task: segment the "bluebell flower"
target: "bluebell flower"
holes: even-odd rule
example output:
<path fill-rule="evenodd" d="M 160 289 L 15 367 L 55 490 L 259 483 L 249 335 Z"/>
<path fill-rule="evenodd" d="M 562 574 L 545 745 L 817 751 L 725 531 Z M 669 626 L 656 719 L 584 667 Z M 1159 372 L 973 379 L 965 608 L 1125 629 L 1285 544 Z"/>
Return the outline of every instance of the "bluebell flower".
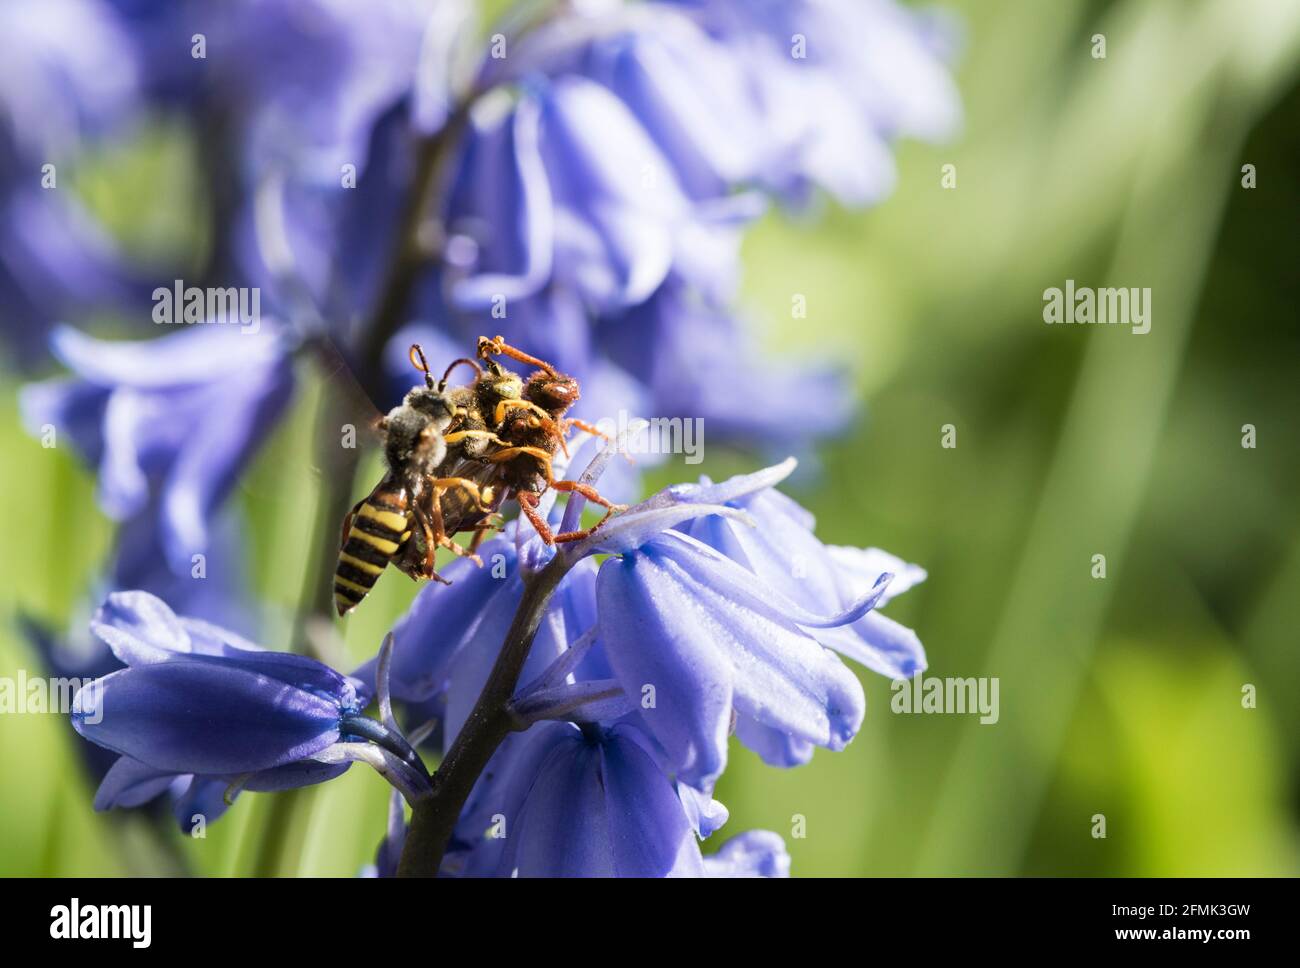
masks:
<path fill-rule="evenodd" d="M 408 611 L 393 629 L 394 646 L 389 685 L 394 699 L 422 710 L 425 716 L 438 715 L 443 750 L 450 748 L 488 678 L 498 650 L 512 620 L 523 590 L 514 525 L 509 526 L 504 534 L 484 543 L 478 552 L 485 565 L 481 569 L 465 558 L 452 561 L 441 573 L 453 583 L 449 586 L 431 584 L 420 590 Z M 521 683 L 533 682 L 594 620 L 594 605 L 587 596 L 595 563 L 578 566 L 553 600 L 522 672 Z M 355 677 L 372 684 L 377 664 L 373 660 L 352 673 Z"/>
<path fill-rule="evenodd" d="M 226 778 L 259 773 L 264 784 L 278 788 L 282 775 L 271 772 L 294 764 L 294 779 L 313 778 L 314 771 L 297 766 L 339 743 L 345 734 L 344 719 L 359 712 L 365 701 L 364 687 L 315 660 L 300 655 L 264 651 L 231 632 L 199 620 L 178 617 L 162 601 L 144 592 L 123 592 L 110 595 L 92 622 L 92 630 L 127 667 L 82 688 L 74 699 L 72 718 L 75 728 L 87 738 L 161 774 L 191 774 Z M 132 782 L 138 781 L 140 771 L 131 771 Z"/>
<path fill-rule="evenodd" d="M 694 17 L 744 69 L 752 110 L 764 119 L 769 141 L 758 176 L 763 183 L 794 201 L 805 197 L 812 186 L 822 186 L 848 205 L 877 201 L 891 190 L 895 178 L 889 143 L 902 136 L 944 141 L 954 134 L 960 122 L 960 102 L 947 65 L 954 46 L 952 24 L 909 9 L 891 0 L 763 0 L 739 4 L 724 0 L 668 0 Z"/>
<path fill-rule="evenodd" d="M 0 186 L 0 332 L 20 363 L 28 367 L 46 358 L 51 327 L 58 318 L 83 318 L 99 312 L 147 313 L 149 286 L 140 273 L 126 260 L 118 245 L 68 190 L 45 191 L 35 183 L 39 175 L 31 175 L 29 184 L 13 186 L 7 195 Z"/>
<path fill-rule="evenodd" d="M 246 117 L 243 122 L 250 165 L 255 169 L 282 167 L 306 179 L 338 184 L 342 165 L 350 163 L 364 168 L 370 132 L 377 118 L 411 92 L 430 12 L 422 0 L 382 0 L 367 5 L 364 16 L 358 16 L 355 4 L 339 0 L 262 0 L 236 5 L 214 68 L 222 100 L 235 102 Z"/>
<path fill-rule="evenodd" d="M 139 513 L 156 499 L 160 520 L 160 539 L 174 571 L 189 572 L 193 555 L 207 550 L 209 520 L 289 400 L 293 384 L 289 343 L 275 326 L 264 320 L 259 330 L 228 325 L 197 326 L 150 341 L 110 342 L 93 339 L 67 327 L 55 332 L 54 352 L 77 376 L 26 386 L 21 399 L 26 426 L 37 436 L 47 424 L 66 437 L 88 463 L 98 469 L 98 501 L 105 512 L 120 521 Z"/>
<path fill-rule="evenodd" d="M 185 615 L 210 622 L 218 622 L 239 632 L 252 629 L 252 618 L 240 586 L 239 547 L 234 519 L 228 514 L 219 515 L 213 523 L 205 570 L 200 578 L 188 571 L 179 575 L 168 566 L 162 549 L 157 511 L 150 506 L 118 528 L 113 555 L 104 582 L 109 592 L 139 589 L 170 602 Z M 225 812 L 230 780 L 159 771 L 78 736 L 77 748 L 90 779 L 98 787 L 94 806 L 100 810 L 143 807 L 167 793 L 172 813 L 184 833 L 190 833 L 198 815 L 210 824 Z M 61 635 L 29 617 L 22 621 L 25 636 L 49 676 L 86 682 L 99 679 L 126 667 L 104 640 L 87 632 L 71 631 Z M 342 771 L 330 766 L 331 776 Z"/>
<path fill-rule="evenodd" d="M 357 16 L 355 5 L 344 0 L 236 0 L 218 5 L 190 0 L 115 0 L 119 61 L 134 67 L 150 99 L 182 106 L 208 121 L 216 112 L 237 129 L 236 137 L 251 171 L 280 168 L 309 179 L 339 183 L 341 164 L 352 163 L 363 168 L 370 128 L 381 114 L 412 91 L 426 29 L 432 26 L 429 6 L 419 0 L 380 0 L 367 6 L 366 16 Z M 195 56 L 194 35 L 203 35 L 202 56 Z"/>
<path fill-rule="evenodd" d="M 721 528 L 717 519 L 736 528 L 812 526 L 805 512 L 796 512 L 770 489 L 792 470 L 793 461 L 717 484 L 679 485 L 611 519 L 593 535 L 563 550 L 543 548 L 522 525 L 486 546 L 505 567 L 493 579 L 464 562 L 453 587 L 426 590 L 396 630 L 395 693 L 419 703 L 442 693 L 452 741 L 471 703 L 453 704 L 456 691 L 477 697 L 522 593 L 512 574 L 539 570 L 557 554 L 570 557 L 570 567 L 546 611 L 508 711 L 520 732 L 506 739 L 479 778 L 461 813 L 443 872 L 472 875 L 784 875 L 790 861 L 775 835 L 746 835 L 706 861 L 697 844 L 726 823 L 727 812 L 709 793 L 726 762 L 730 731 L 770 761 L 786 765 L 804 761 L 815 744 L 839 750 L 854 736 L 866 707 L 859 680 L 818 637 L 853 627 L 885 597 L 892 575 L 883 570 L 861 581 L 862 571 L 888 559 L 910 582 L 922 577 L 895 560 L 814 546 L 822 557 L 840 555 L 855 570 L 828 594 L 814 593 L 773 573 L 759 553 L 767 544 L 747 544 Z M 583 475 L 598 477 L 608 451 Z M 697 530 L 718 544 L 714 548 L 688 533 Z M 582 510 L 576 497 L 565 518 Z M 813 550 L 803 537 L 796 554 Z M 597 567 L 592 555 L 612 555 Z"/>
<path fill-rule="evenodd" d="M 837 371 L 765 365 L 749 349 L 729 309 L 737 291 L 739 230 L 762 209 L 763 191 L 800 202 L 819 184 L 850 204 L 879 200 L 893 183 L 890 143 L 899 136 L 944 137 L 955 128 L 959 111 L 939 27 L 889 1 L 858 8 L 847 2 L 744 5 L 690 2 L 603 5 L 568 11 L 523 37 L 507 59 L 485 59 L 476 84 L 495 91 L 475 109 L 444 209 L 448 256 L 436 316 L 458 332 L 473 331 L 490 308 L 495 325 L 522 346 L 546 347 L 560 368 L 584 381 L 615 371 L 643 387 L 644 415 L 701 417 L 718 440 L 767 440 L 786 452 L 795 444 L 785 423 L 740 399 L 729 388 L 747 380 L 814 401 L 811 423 L 799 427 L 804 439 L 842 428 L 849 409 L 846 381 Z M 706 373 L 715 350 L 739 371 L 724 385 Z"/>
<path fill-rule="evenodd" d="M 782 838 L 774 832 L 761 830 L 745 831 L 723 843 L 715 854 L 704 857 L 704 874 L 709 877 L 789 877 L 791 861 Z"/>
<path fill-rule="evenodd" d="M 601 642 L 614 674 L 628 694 L 649 697 L 641 703 L 641 716 L 686 783 L 708 790 L 725 768 L 727 739 L 734 714 L 753 719 L 768 730 L 832 749 L 842 749 L 860 728 L 866 701 L 856 677 L 813 637 L 814 627 L 852 622 L 875 602 L 869 597 L 844 614 L 816 615 L 760 582 L 735 563 L 685 535 L 670 533 L 654 537 L 602 565 L 597 588 Z"/>
<path fill-rule="evenodd" d="M 553 79 L 531 78 L 504 115 L 489 98 L 475 113 L 444 217 L 449 231 L 474 258 L 459 267 L 464 276 L 451 288 L 456 303 L 465 308 L 492 308 L 494 300 L 512 303 L 537 294 L 549 283 L 571 291 L 590 312 L 610 311 L 648 299 L 674 267 L 705 287 L 733 277 L 738 243 L 734 213 L 726 206 L 716 212 L 689 199 L 651 138 L 626 105 L 603 86 L 580 76 L 565 75 Z"/>
<path fill-rule="evenodd" d="M 695 295 L 681 280 L 673 276 L 646 302 L 598 321 L 593 339 L 613 363 L 648 389 L 649 409 L 643 412 L 669 418 L 698 419 L 710 439 L 753 442 L 775 452 L 788 453 L 794 449 L 806 449 L 809 439 L 828 436 L 849 422 L 854 404 L 845 373 L 836 366 L 768 360 L 750 345 L 739 319 Z M 763 387 L 762 400 L 800 400 L 800 418 L 792 421 L 783 408 L 757 404 L 753 395 L 736 391 L 738 387 Z M 719 379 L 717 360 L 726 360 L 727 379 Z"/>
<path fill-rule="evenodd" d="M 139 807 L 166 793 L 182 832 L 219 818 L 239 791 L 275 792 L 323 782 L 341 775 L 359 755 L 343 731 L 357 728 L 349 718 L 369 700 L 368 688 L 306 657 L 265 651 L 232 632 L 200 620 L 176 616 L 164 602 L 144 592 L 119 592 L 108 596 L 91 625 L 98 640 L 106 645 L 121 668 L 83 687 L 74 698 L 73 725 L 83 737 L 117 756 L 101 778 L 95 799 L 96 810 Z"/>
<path fill-rule="evenodd" d="M 827 646 L 840 647 L 855 657 L 876 656 L 862 637 L 837 630 L 854 627 L 886 596 L 893 573 L 855 574 L 836 586 L 834 595 L 815 594 L 769 567 L 759 574 L 736 540 L 717 540 L 718 549 L 684 532 L 719 525 L 708 523 L 713 516 L 745 519 L 735 527 L 766 526 L 769 512 L 759 497 L 792 470 L 794 461 L 715 485 L 685 485 L 668 489 L 610 521 L 572 553 L 614 552 L 600 567 L 596 585 L 599 655 L 626 696 L 640 700 L 636 714 L 680 781 L 708 792 L 725 767 L 730 731 L 772 763 L 788 765 L 806 761 L 814 745 L 840 750 L 857 733 L 866 702 L 859 681 Z M 817 551 L 823 560 L 831 553 L 805 534 L 799 553 Z M 735 504 L 758 501 L 759 520 Z M 869 556 L 858 564 L 867 569 L 880 559 Z M 705 507 L 729 511 L 725 514 L 700 514 Z"/>
<path fill-rule="evenodd" d="M 707 34 L 693 19 L 666 5 L 648 4 L 615 13 L 624 29 L 603 29 L 571 58 L 568 68 L 605 86 L 635 115 L 661 153 L 683 191 L 697 203 L 748 207 L 749 214 L 756 214 L 758 201 L 733 194 L 736 187 L 759 184 L 764 165 L 771 162 L 767 145 L 771 137 L 763 118 L 751 108 L 750 78 L 743 60 Z"/>
<path fill-rule="evenodd" d="M 825 545 L 815 536 L 813 516 L 791 499 L 770 487 L 760 487 L 778 473 L 788 473 L 794 466 L 790 462 L 771 469 L 773 473 L 738 477 L 718 486 L 705 479 L 698 485 L 673 488 L 674 499 L 719 504 L 744 510 L 756 526 L 748 527 L 731 518 L 714 515 L 697 518 L 683 526 L 685 532 L 718 550 L 772 586 L 796 589 L 798 598 L 814 610 L 830 612 L 849 607 L 860 592 L 886 573 L 894 576 L 878 599 L 876 608 L 849 625 L 819 630 L 815 635 L 821 643 L 890 678 L 909 678 L 926 669 L 925 651 L 915 633 L 879 613 L 879 608 L 925 579 L 926 571 L 878 548 L 864 549 Z"/>
<path fill-rule="evenodd" d="M 730 192 L 738 187 L 761 188 L 798 200 L 814 185 L 826 188 L 847 204 L 877 201 L 893 186 L 892 141 L 903 136 L 943 141 L 960 125 L 959 99 L 949 71 L 955 28 L 934 15 L 917 13 L 890 0 L 762 1 L 741 4 L 723 0 L 667 0 L 655 3 L 599 6 L 557 19 L 525 40 L 510 61 L 485 64 L 480 81 L 507 82 L 535 73 L 561 78 L 579 76 L 598 82 L 622 102 L 646 132 L 656 154 L 686 195 L 703 204 L 748 205 Z"/>
<path fill-rule="evenodd" d="M 744 862 L 734 848 L 721 851 L 735 870 L 726 872 L 720 864 L 705 862 L 700 853 L 697 830 L 675 786 L 661 770 L 645 736 L 635 726 L 624 724 L 608 727 L 557 722 L 540 724 L 507 740 L 483 774 L 461 816 L 453 849 L 445 861 L 446 873 L 530 877 L 630 877 L 703 876 L 707 873 L 763 872 L 781 875 L 779 863 Z"/>
<path fill-rule="evenodd" d="M 6 81 L 0 88 L 0 169 L 9 177 L 25 177 L 38 184 L 42 163 L 61 163 L 75 158 L 87 136 L 99 136 L 119 124 L 135 108 L 139 81 L 129 35 L 123 30 L 110 4 L 96 0 L 11 0 L 0 7 L 0 63 L 5 63 Z"/>
<path fill-rule="evenodd" d="M 245 0 L 225 8 L 205 4 L 200 17 L 211 21 L 216 38 L 209 43 L 209 66 L 202 76 L 204 96 L 196 110 L 199 116 L 225 127 L 240 151 L 228 176 L 234 181 L 228 260 L 240 272 L 266 286 L 269 299 L 286 318 L 295 318 L 303 292 L 311 295 L 315 311 L 341 332 L 358 316 L 371 312 L 374 289 L 389 260 L 396 226 L 413 180 L 416 134 L 413 102 L 418 76 L 443 73 L 443 65 L 427 59 L 439 51 L 442 39 L 430 33 L 443 27 L 430 5 L 419 0 L 385 0 L 367 5 L 364 17 L 348 0 Z"/>
<path fill-rule="evenodd" d="M 21 364 L 32 365 L 44 356 L 50 326 L 55 319 L 141 304 L 143 290 L 113 241 L 79 202 L 67 184 L 74 167 L 89 146 L 128 127 L 138 104 L 139 80 L 128 34 L 121 28 L 110 5 L 96 0 L 14 0 L 0 7 L 0 63 L 4 63 L 5 81 L 0 87 L 0 333 Z"/>

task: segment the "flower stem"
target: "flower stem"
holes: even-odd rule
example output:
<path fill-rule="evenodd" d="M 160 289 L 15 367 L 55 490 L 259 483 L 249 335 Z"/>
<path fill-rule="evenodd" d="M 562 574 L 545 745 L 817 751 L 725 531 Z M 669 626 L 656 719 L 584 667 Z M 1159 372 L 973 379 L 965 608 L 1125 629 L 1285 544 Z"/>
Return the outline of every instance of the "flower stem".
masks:
<path fill-rule="evenodd" d="M 383 350 L 405 319 L 406 308 L 421 271 L 442 258 L 443 230 L 439 222 L 430 219 L 430 209 L 434 207 L 444 170 L 453 149 L 467 125 L 474 97 L 463 101 L 437 133 L 422 139 L 417 146 L 414 178 L 395 238 L 385 278 L 359 350 L 363 371 L 360 379 L 373 396 L 381 396 Z M 426 227 L 437 229 L 436 238 L 429 239 Z"/>
<path fill-rule="evenodd" d="M 561 551 L 540 572 L 525 580 L 524 592 L 485 687 L 434 777 L 432 795 L 415 805 L 398 868 L 398 876 L 435 876 L 461 811 L 483 769 L 516 723 L 508 708 L 549 600 L 574 561 Z"/>

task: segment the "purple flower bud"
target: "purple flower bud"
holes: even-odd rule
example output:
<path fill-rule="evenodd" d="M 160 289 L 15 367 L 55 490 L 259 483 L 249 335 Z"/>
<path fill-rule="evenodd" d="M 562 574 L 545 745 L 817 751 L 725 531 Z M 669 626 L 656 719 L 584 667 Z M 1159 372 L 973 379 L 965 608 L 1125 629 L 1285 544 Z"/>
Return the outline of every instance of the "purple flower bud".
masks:
<path fill-rule="evenodd" d="M 91 627 L 127 667 L 81 689 L 73 701 L 73 726 L 87 738 L 158 772 L 229 776 L 270 771 L 308 759 L 341 740 L 343 717 L 358 712 L 363 704 L 354 681 L 305 656 L 263 651 L 215 625 L 176 617 L 163 602 L 144 592 L 112 594 Z"/>

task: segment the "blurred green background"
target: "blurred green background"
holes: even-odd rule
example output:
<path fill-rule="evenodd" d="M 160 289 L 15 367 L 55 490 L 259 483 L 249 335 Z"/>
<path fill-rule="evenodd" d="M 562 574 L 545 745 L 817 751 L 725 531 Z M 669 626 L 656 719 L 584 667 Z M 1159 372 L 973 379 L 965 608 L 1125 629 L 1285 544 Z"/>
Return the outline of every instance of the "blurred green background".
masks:
<path fill-rule="evenodd" d="M 958 80 L 967 111 L 965 133 L 947 147 L 903 146 L 895 195 L 867 214 L 826 210 L 816 218 L 770 215 L 747 239 L 745 305 L 771 351 L 797 357 L 828 352 L 852 365 L 865 413 L 849 434 L 821 449 L 822 475 L 799 486 L 826 542 L 881 546 L 927 567 L 930 579 L 887 609 L 922 636 L 934 676 L 999 676 L 1000 721 L 980 726 L 977 716 L 893 715 L 888 681 L 863 673 L 870 708 L 862 732 L 848 749 L 791 772 L 769 769 L 737 744 L 718 793 L 733 817 L 714 841 L 755 826 L 784 834 L 797 876 L 930 874 L 1295 875 L 1300 817 L 1299 685 L 1300 463 L 1296 422 L 1300 409 L 1300 5 L 1290 1 L 981 2 L 951 3 L 966 23 Z M 387 786 L 363 769 L 285 800 L 248 794 L 200 840 L 157 834 L 147 817 L 93 814 L 66 719 L 28 714 L 0 718 L 0 874 L 265 873 L 350 876 L 371 858 L 382 829 Z M 1 394 L 0 676 L 34 664 L 13 623 L 19 608 L 61 626 L 83 622 L 82 604 L 113 533 L 94 505 L 92 480 L 66 450 L 46 451 L 19 430 L 12 381 Z M 251 521 L 247 580 L 272 606 L 268 645 L 289 626 L 301 590 L 317 480 L 308 433 L 321 388 L 311 387 L 265 449 L 236 499 Z M 168 245 L 201 215 L 186 184 L 193 146 L 163 130 L 147 148 L 81 172 L 77 187 L 142 248 Z M 1044 326 L 1041 293 L 1070 277 L 1083 285 L 1152 288 L 1153 329 Z M 410 583 L 384 582 L 346 629 L 352 658 L 366 658 L 416 589 Z M 752 457 L 713 450 L 702 468 L 662 468 L 651 483 L 752 467 Z M 808 320 L 791 323 L 792 295 L 807 297 Z M 956 165 L 957 188 L 941 188 L 941 165 Z M 957 448 L 940 447 L 941 426 L 956 425 Z M 1106 555 L 1107 578 L 1092 578 L 1092 555 Z M 1091 57 L 1093 34 L 1106 35 L 1106 59 Z M 1243 164 L 1256 166 L 1258 187 L 1242 188 Z M 1245 423 L 1257 427 L 1258 447 L 1242 449 Z M 1242 686 L 1256 686 L 1257 708 L 1242 708 Z M 1093 837 L 1093 815 L 1106 816 L 1106 839 Z M 273 812 L 291 834 L 267 834 Z"/>

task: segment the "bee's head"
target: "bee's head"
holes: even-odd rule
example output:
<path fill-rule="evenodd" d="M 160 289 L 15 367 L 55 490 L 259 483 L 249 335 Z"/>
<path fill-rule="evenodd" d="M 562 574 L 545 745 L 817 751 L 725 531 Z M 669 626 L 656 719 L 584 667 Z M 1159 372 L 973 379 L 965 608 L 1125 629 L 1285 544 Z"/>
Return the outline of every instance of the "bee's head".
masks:
<path fill-rule="evenodd" d="M 435 420 L 450 420 L 452 413 L 452 405 L 446 396 L 436 388 L 417 386 L 408 392 L 404 400 L 404 404 Z"/>
<path fill-rule="evenodd" d="M 568 410 L 581 397 L 578 381 L 571 376 L 539 369 L 530 376 L 525 389 L 525 397 L 552 414 L 558 417 Z"/>
<path fill-rule="evenodd" d="M 523 380 L 519 375 L 500 366 L 493 361 L 489 361 L 486 374 L 480 378 L 478 384 L 484 404 L 490 407 L 503 400 L 516 400 L 521 398 L 524 388 Z"/>

